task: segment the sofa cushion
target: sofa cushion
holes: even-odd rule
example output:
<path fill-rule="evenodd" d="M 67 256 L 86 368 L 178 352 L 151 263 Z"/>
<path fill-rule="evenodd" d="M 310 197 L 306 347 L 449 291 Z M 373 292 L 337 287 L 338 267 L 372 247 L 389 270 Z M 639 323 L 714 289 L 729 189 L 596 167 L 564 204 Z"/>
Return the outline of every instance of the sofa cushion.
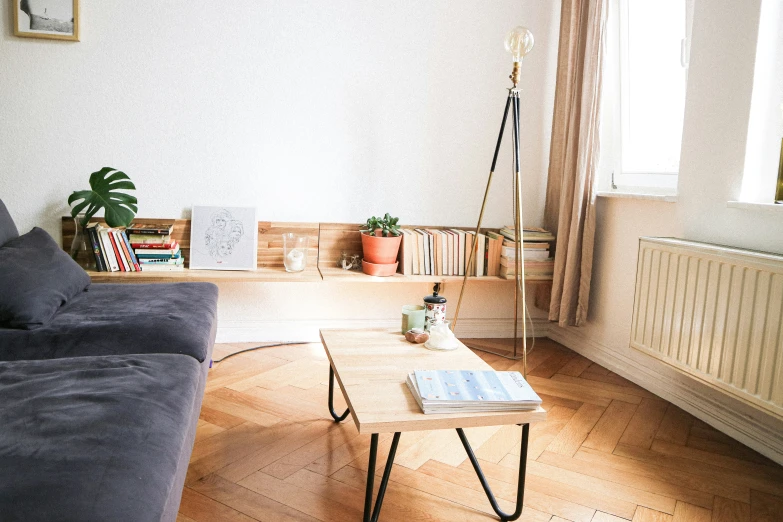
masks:
<path fill-rule="evenodd" d="M 160 353 L 186 354 L 201 362 L 208 358 L 215 336 L 217 316 L 217 287 L 210 283 L 178 283 L 174 284 L 92 284 L 89 288 L 60 309 L 50 323 L 44 327 L 29 331 L 0 328 L 0 361 L 59 358 L 96 355 L 114 355 Z"/>
<path fill-rule="evenodd" d="M 0 247 L 8 241 L 15 238 L 19 235 L 17 228 L 6 207 L 2 200 L 0 200 Z"/>
<path fill-rule="evenodd" d="M 89 286 L 90 279 L 86 272 L 61 249 L 48 233 L 37 227 L 28 233 L 10 240 L 0 247 L 0 325 L 16 328 L 31 329 L 40 327 L 48 323 L 60 307 Z"/>
<path fill-rule="evenodd" d="M 41 361 L 0 362 L 0 518 L 4 521 L 38 521 L 61 520 L 97 521 L 161 521 L 169 496 L 181 494 L 175 488 L 177 466 L 183 452 L 190 453 L 188 433 L 200 378 L 200 366 L 193 358 L 180 355 L 158 354 L 141 356 L 87 357 Z"/>

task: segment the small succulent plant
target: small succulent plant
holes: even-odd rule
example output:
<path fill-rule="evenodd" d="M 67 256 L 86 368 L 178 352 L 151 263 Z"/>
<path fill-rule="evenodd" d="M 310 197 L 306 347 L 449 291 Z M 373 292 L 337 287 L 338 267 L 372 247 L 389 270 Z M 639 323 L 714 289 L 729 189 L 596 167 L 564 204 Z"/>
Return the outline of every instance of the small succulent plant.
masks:
<path fill-rule="evenodd" d="M 385 237 L 394 236 L 398 236 L 401 234 L 399 225 L 398 224 L 399 218 L 395 217 L 391 217 L 389 213 L 386 213 L 382 219 L 374 216 L 367 219 L 366 223 L 361 227 L 360 232 L 371 234 L 377 234 L 378 229 L 382 232 L 379 234 Z"/>

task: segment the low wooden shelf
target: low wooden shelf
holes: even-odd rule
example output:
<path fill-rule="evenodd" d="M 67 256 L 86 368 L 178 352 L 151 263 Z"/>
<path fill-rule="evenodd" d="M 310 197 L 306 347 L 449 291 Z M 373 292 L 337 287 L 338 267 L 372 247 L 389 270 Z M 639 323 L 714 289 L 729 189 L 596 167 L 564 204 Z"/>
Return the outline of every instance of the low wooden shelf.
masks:
<path fill-rule="evenodd" d="M 316 282 L 325 281 L 359 283 L 462 283 L 464 276 L 422 275 L 404 275 L 399 273 L 389 277 L 369 276 L 360 271 L 344 270 L 337 265 L 343 252 L 361 255 L 362 250 L 359 224 L 314 223 L 286 223 L 261 221 L 258 225 L 258 240 L 257 271 L 183 270 L 179 271 L 125 272 L 100 272 L 93 270 L 87 270 L 93 282 L 103 283 L 238 282 Z M 288 232 L 309 236 L 307 267 L 303 272 L 290 273 L 285 271 L 283 261 L 282 234 Z M 179 243 L 187 267 L 190 255 L 190 219 L 162 219 L 136 218 L 134 222 L 144 224 L 174 224 L 172 236 Z M 71 217 L 62 217 L 62 240 L 65 248 L 72 243 L 75 230 L 74 222 Z M 513 279 L 508 280 L 495 276 L 468 277 L 469 283 L 513 283 Z M 550 279 L 528 279 L 527 283 L 539 286 L 552 284 Z M 84 265 L 94 260 L 85 258 L 76 259 Z"/>
<path fill-rule="evenodd" d="M 286 272 L 284 268 L 275 268 L 261 267 L 254 271 L 236 271 L 194 270 L 186 269 L 178 271 L 120 272 L 100 272 L 93 270 L 87 270 L 93 283 L 163 283 L 186 282 L 210 282 L 214 283 L 229 282 L 261 283 L 266 282 L 321 282 L 323 277 L 315 266 L 300 272 L 292 273 Z"/>

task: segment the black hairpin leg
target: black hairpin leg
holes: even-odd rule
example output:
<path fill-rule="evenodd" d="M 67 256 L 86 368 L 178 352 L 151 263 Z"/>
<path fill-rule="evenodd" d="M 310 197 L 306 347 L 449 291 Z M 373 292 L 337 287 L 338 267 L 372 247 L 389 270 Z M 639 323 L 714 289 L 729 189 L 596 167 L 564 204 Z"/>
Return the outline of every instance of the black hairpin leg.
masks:
<path fill-rule="evenodd" d="M 473 452 L 468 440 L 460 427 L 456 429 L 462 443 L 477 475 L 493 509 L 503 522 L 517 520 L 521 515 L 523 507 L 524 489 L 525 485 L 526 459 L 528 447 L 529 424 L 522 424 L 523 431 L 521 443 L 520 460 L 517 493 L 516 508 L 514 514 L 506 514 L 500 509 L 488 483 Z"/>
<path fill-rule="evenodd" d="M 334 388 L 334 372 L 330 364 L 329 371 L 329 381 L 328 404 L 329 410 L 331 415 L 335 421 L 339 423 L 345 419 L 349 413 L 351 409 L 347 409 L 342 415 L 338 415 L 334 410 L 333 402 Z"/>
<path fill-rule="evenodd" d="M 365 500 L 363 522 L 377 522 L 381 509 L 392 468 L 400 436 L 400 432 L 396 432 L 393 437 L 392 443 L 385 467 L 374 508 L 372 506 L 372 501 L 375 471 L 379 435 L 375 433 L 371 435 L 371 442 Z"/>

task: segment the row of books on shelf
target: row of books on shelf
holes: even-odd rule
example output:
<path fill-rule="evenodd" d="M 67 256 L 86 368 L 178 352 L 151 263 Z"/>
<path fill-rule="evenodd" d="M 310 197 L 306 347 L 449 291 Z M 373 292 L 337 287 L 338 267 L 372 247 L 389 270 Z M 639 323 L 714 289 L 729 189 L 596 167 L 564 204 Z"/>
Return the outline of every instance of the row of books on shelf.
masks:
<path fill-rule="evenodd" d="M 408 374 L 406 384 L 424 414 L 461 413 L 477 413 L 499 411 L 528 411 L 537 409 L 543 401 L 518 371 L 420 370 L 416 370 Z"/>
<path fill-rule="evenodd" d="M 171 236 L 173 225 L 136 225 L 132 224 L 124 229 L 107 227 L 97 223 L 91 223 L 86 230 L 95 258 L 97 271 L 108 272 L 168 271 L 184 269 L 184 261 L 179 245 Z"/>
<path fill-rule="evenodd" d="M 513 228 L 505 227 L 498 232 L 488 231 L 480 232 L 476 238 L 475 231 L 455 229 L 431 229 L 427 228 L 401 229 L 403 235 L 400 252 L 400 273 L 407 275 L 464 276 L 467 270 L 468 276 L 496 276 L 504 278 L 515 278 L 516 243 Z M 537 228 L 525 228 L 523 235 L 524 260 L 525 274 L 535 279 L 551 278 L 554 264 L 550 256 L 550 242 L 556 239 L 550 232 Z M 477 246 L 470 264 L 470 250 L 475 241 Z"/>

